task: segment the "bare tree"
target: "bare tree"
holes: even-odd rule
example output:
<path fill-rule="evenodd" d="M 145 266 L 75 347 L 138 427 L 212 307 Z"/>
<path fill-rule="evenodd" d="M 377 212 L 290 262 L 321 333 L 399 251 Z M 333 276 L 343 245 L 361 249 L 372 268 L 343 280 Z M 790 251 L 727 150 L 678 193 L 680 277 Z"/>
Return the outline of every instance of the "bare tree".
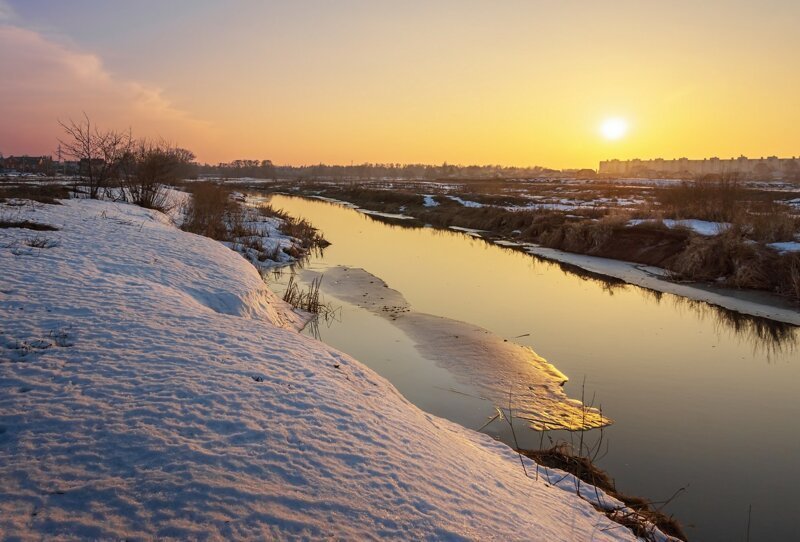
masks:
<path fill-rule="evenodd" d="M 64 131 L 66 136 L 64 140 L 59 139 L 63 153 L 80 162 L 80 176 L 87 185 L 90 197 L 95 199 L 99 197 L 101 191 L 107 188 L 110 182 L 118 177 L 120 167 L 124 158 L 130 155 L 133 143 L 131 132 L 120 132 L 112 130 L 102 130 L 92 124 L 88 116 L 84 114 L 84 121 L 76 122 L 71 119 L 66 122 L 58 121 Z"/>

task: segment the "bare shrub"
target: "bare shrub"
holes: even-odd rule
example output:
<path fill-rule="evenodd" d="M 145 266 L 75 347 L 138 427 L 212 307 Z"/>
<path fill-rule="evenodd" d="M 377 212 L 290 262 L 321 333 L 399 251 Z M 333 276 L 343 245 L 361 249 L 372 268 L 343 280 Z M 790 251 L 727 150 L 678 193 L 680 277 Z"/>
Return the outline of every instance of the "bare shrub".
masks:
<path fill-rule="evenodd" d="M 124 198 L 132 203 L 147 208 L 154 209 L 164 212 L 170 210 L 170 203 L 168 195 L 167 185 L 177 182 L 185 171 L 186 166 L 194 160 L 194 155 L 189 151 L 172 146 L 164 142 L 152 142 L 141 139 L 121 161 L 121 178 Z"/>

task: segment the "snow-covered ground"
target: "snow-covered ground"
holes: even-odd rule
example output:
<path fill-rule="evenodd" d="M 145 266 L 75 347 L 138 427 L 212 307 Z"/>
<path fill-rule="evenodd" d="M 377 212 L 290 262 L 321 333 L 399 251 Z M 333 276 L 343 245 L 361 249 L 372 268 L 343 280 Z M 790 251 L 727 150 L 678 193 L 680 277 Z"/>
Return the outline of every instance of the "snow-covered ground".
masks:
<path fill-rule="evenodd" d="M 458 226 L 449 226 L 450 230 L 458 231 L 474 237 L 482 237 L 482 233 L 487 233 L 486 230 L 482 230 L 478 229 L 462 227 Z"/>
<path fill-rule="evenodd" d="M 789 241 L 787 242 L 779 242 L 771 243 L 767 245 L 781 253 L 794 252 L 800 252 L 800 242 L 796 241 Z"/>
<path fill-rule="evenodd" d="M 478 202 L 473 201 L 469 200 L 465 200 L 457 196 L 447 196 L 447 198 L 460 204 L 465 207 L 474 208 L 479 208 L 485 206 Z"/>
<path fill-rule="evenodd" d="M 628 226 L 633 226 L 646 223 L 661 223 L 668 228 L 672 229 L 681 227 L 686 228 L 700 235 L 707 236 L 713 236 L 722 233 L 726 230 L 731 227 L 731 223 L 704 221 L 706 220 L 690 219 L 679 220 L 667 219 L 660 220 L 650 219 L 635 219 L 628 222 Z"/>
<path fill-rule="evenodd" d="M 58 231 L 0 228 L 0 533 L 11 539 L 322 539 L 635 540 L 631 532 L 596 510 L 587 500 L 607 509 L 621 504 L 570 477 L 525 461 L 527 477 L 515 452 L 488 437 L 427 414 L 407 402 L 389 383 L 348 356 L 296 332 L 301 320 L 268 290 L 254 267 L 218 242 L 178 230 L 165 215 L 131 206 L 88 200 L 70 200 L 61 205 L 30 205 L 0 210 L 4 217 L 53 225 Z"/>
<path fill-rule="evenodd" d="M 559 198 L 540 196 L 529 196 L 530 199 L 537 200 L 537 202 L 519 206 L 506 206 L 505 209 L 513 212 L 539 210 L 564 211 L 568 211 L 592 209 L 603 209 L 617 207 L 630 207 L 644 204 L 645 200 L 637 198 L 609 198 L 603 197 L 585 200 L 572 198 Z"/>

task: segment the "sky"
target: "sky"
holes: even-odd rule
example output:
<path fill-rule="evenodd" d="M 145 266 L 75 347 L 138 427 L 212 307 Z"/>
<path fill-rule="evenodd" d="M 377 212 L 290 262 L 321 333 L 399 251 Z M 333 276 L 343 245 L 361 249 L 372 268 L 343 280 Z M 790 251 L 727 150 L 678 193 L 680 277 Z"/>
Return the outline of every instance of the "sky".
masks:
<path fill-rule="evenodd" d="M 796 156 L 800 154 L 800 31 L 800 3 L 795 0 L 661 1 L 637 0 L 373 1 L 143 0 L 0 0 L 0 154 L 55 154 L 61 132 L 58 122 L 87 115 L 100 127 L 128 130 L 141 137 L 160 137 L 193 150 L 200 161 L 213 163 L 241 158 L 270 159 L 279 164 L 348 163 L 438 163 L 597 168 L 598 160 L 639 158 Z"/>

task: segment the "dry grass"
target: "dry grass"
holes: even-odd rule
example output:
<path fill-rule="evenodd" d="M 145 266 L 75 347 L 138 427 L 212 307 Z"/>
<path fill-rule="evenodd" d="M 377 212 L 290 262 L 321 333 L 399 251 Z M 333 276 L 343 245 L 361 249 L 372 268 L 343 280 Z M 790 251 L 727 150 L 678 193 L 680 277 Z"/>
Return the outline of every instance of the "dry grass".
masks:
<path fill-rule="evenodd" d="M 51 248 L 55 247 L 59 244 L 57 240 L 48 238 L 40 235 L 38 235 L 24 240 L 24 244 L 29 247 L 42 249 L 47 248 Z"/>
<path fill-rule="evenodd" d="M 675 278 L 681 280 L 714 282 L 723 286 L 745 289 L 765 290 L 788 297 L 796 302 L 800 302 L 800 253 L 781 254 L 749 240 L 740 227 L 734 227 L 724 233 L 713 237 L 693 237 L 686 250 L 679 254 L 674 263 L 670 268 Z"/>
<path fill-rule="evenodd" d="M 274 217 L 282 220 L 281 230 L 284 234 L 288 235 L 300 241 L 302 248 L 306 250 L 319 247 L 323 248 L 331 244 L 324 237 L 322 233 L 306 220 L 301 218 L 292 217 L 282 210 L 274 209 L 271 205 L 263 204 L 257 208 L 257 212 L 263 216 Z"/>
<path fill-rule="evenodd" d="M 25 220 L 20 221 L 18 220 L 10 220 L 0 217 L 0 229 L 5 228 L 19 228 L 37 231 L 58 231 L 58 228 L 47 224 L 38 223 Z"/>
<path fill-rule="evenodd" d="M 568 443 L 562 442 L 548 448 L 537 450 L 518 450 L 519 452 L 533 460 L 542 467 L 558 469 L 572 474 L 584 482 L 600 489 L 607 494 L 623 502 L 629 510 L 617 510 L 605 511 L 611 519 L 631 529 L 635 535 L 646 540 L 654 539 L 652 527 L 654 525 L 664 533 L 682 540 L 688 540 L 680 524 L 674 517 L 665 513 L 653 503 L 643 499 L 624 494 L 618 491 L 612 478 L 604 471 L 595 465 L 591 458 L 576 454 Z"/>
<path fill-rule="evenodd" d="M 666 217 L 678 219 L 696 219 L 720 222 L 736 222 L 744 211 L 744 205 L 746 192 L 741 183 L 735 178 L 708 177 L 697 181 L 683 183 L 679 185 L 660 189 L 657 193 L 657 199 L 665 213 Z"/>
<path fill-rule="evenodd" d="M 241 223 L 241 210 L 236 202 L 232 201 L 230 197 L 230 190 L 218 184 L 204 182 L 189 184 L 189 191 L 192 195 L 185 211 L 185 219 L 181 229 L 215 239 L 227 241 L 231 241 L 231 224 L 235 228 L 236 222 Z"/>
<path fill-rule="evenodd" d="M 69 199 L 70 195 L 70 191 L 67 187 L 60 184 L 43 184 L 39 185 L 29 184 L 19 184 L 15 185 L 0 185 L 0 202 L 9 199 L 25 199 L 47 204 L 59 204 L 59 199 Z"/>
<path fill-rule="evenodd" d="M 253 257 L 261 263 L 269 260 L 278 261 L 281 250 L 296 259 L 304 258 L 312 249 L 323 248 L 329 244 L 318 230 L 305 220 L 292 217 L 267 205 L 254 209 L 246 208 L 240 203 L 232 199 L 230 190 L 223 186 L 213 183 L 193 183 L 187 187 L 193 195 L 184 211 L 185 217 L 182 229 L 232 244 L 241 252 L 248 252 L 240 249 L 252 249 L 256 253 Z M 281 222 L 278 227 L 282 233 L 295 239 L 296 243 L 290 247 L 282 248 L 277 246 L 268 250 L 264 243 L 263 233 L 255 223 L 255 213 L 263 217 L 278 218 Z"/>
<path fill-rule="evenodd" d="M 788 207 L 771 201 L 754 207 L 739 223 L 747 231 L 748 237 L 754 240 L 767 243 L 793 240 L 795 235 L 800 229 L 800 218 L 789 213 Z"/>
<path fill-rule="evenodd" d="M 739 288 L 767 289 L 770 284 L 770 276 L 769 265 L 775 258 L 764 249 L 753 243 L 749 243 L 739 228 L 732 228 L 721 235 L 710 237 L 693 237 L 686 250 L 679 254 L 671 270 L 680 279 L 699 281 L 715 281 Z"/>
<path fill-rule="evenodd" d="M 333 307 L 329 304 L 323 303 L 320 299 L 320 289 L 323 276 L 313 279 L 306 290 L 301 289 L 295 281 L 295 276 L 293 273 L 290 277 L 282 299 L 296 308 L 327 319 L 334 311 Z"/>

